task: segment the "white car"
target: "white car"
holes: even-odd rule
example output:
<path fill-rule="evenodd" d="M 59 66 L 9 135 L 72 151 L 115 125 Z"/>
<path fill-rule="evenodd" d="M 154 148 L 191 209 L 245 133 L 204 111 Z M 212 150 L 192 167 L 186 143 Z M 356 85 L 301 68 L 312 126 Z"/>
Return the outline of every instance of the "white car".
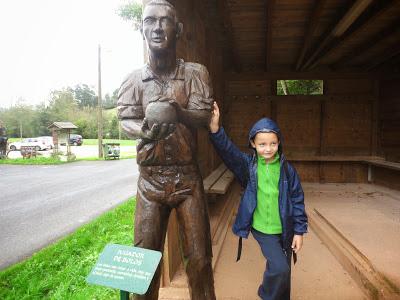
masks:
<path fill-rule="evenodd" d="M 12 151 L 21 149 L 21 146 L 34 146 L 37 151 L 41 150 L 45 150 L 48 149 L 48 145 L 46 145 L 45 141 L 37 138 L 26 138 L 19 142 L 14 142 L 9 144 L 9 149 Z"/>
<path fill-rule="evenodd" d="M 40 136 L 42 137 L 38 137 L 36 138 L 40 141 L 44 141 L 44 142 L 46 145 L 47 149 L 52 149 L 54 148 L 53 137 L 51 136 Z"/>

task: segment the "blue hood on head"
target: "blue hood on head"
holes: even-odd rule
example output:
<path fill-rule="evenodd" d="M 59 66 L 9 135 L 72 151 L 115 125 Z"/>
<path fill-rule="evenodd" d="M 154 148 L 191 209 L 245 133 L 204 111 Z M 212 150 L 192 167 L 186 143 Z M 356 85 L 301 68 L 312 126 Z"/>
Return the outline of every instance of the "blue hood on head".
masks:
<path fill-rule="evenodd" d="M 248 144 L 249 142 L 249 146 L 251 149 L 255 149 L 251 146 L 250 140 L 254 138 L 257 133 L 262 132 L 273 132 L 277 135 L 280 142 L 279 149 L 282 150 L 283 137 L 282 136 L 280 129 L 276 123 L 272 120 L 268 118 L 262 118 L 254 124 L 249 133 Z"/>

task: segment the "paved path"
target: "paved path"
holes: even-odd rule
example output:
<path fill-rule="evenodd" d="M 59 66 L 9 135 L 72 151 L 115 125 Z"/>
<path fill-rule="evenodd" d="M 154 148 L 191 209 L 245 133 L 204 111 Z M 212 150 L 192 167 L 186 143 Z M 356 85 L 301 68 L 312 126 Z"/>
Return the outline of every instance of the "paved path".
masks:
<path fill-rule="evenodd" d="M 136 194 L 136 185 L 138 174 L 138 169 L 135 160 L 103 161 L 85 161 L 61 165 L 43 166 L 30 166 L 0 165 L 0 269 L 31 255 L 35 251 L 69 233 L 90 220 Z"/>

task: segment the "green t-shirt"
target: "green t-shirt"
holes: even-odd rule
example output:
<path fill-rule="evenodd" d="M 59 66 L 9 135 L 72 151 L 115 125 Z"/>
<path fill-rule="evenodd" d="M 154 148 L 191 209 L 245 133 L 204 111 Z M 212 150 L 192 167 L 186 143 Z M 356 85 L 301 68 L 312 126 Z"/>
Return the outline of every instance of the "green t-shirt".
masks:
<path fill-rule="evenodd" d="M 253 217 L 253 228 L 263 233 L 270 234 L 278 234 L 282 233 L 282 227 L 280 218 L 278 198 L 279 198 L 280 163 L 279 154 L 277 153 L 273 161 L 267 163 L 264 158 L 258 156 L 257 173 L 257 205 Z"/>

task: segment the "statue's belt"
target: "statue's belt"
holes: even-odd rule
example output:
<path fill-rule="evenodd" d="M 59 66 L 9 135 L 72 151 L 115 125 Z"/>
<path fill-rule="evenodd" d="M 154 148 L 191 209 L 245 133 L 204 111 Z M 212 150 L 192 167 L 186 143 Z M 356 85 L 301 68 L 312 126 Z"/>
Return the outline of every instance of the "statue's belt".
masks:
<path fill-rule="evenodd" d="M 151 177 L 152 174 L 167 175 L 173 175 L 178 173 L 187 174 L 193 173 L 198 171 L 198 167 L 195 165 L 191 164 L 189 165 L 178 165 L 156 166 L 139 166 L 139 169 L 140 173 L 144 173 Z"/>

